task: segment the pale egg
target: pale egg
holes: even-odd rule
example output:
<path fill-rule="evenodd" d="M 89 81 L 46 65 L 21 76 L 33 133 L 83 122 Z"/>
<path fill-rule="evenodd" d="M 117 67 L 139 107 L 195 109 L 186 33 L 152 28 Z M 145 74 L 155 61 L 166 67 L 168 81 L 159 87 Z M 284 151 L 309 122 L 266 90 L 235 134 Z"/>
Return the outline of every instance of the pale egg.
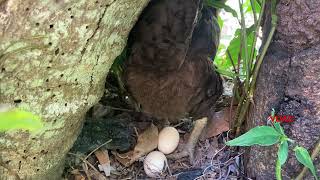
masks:
<path fill-rule="evenodd" d="M 166 166 L 167 160 L 165 156 L 162 152 L 158 151 L 153 151 L 148 154 L 144 160 L 144 170 L 147 175 L 147 176 L 155 178 L 155 177 L 159 177 L 162 172 Z"/>
<path fill-rule="evenodd" d="M 164 127 L 159 134 L 158 145 L 158 149 L 165 154 L 169 154 L 173 152 L 177 147 L 179 143 L 179 134 L 177 130 L 173 127 Z"/>

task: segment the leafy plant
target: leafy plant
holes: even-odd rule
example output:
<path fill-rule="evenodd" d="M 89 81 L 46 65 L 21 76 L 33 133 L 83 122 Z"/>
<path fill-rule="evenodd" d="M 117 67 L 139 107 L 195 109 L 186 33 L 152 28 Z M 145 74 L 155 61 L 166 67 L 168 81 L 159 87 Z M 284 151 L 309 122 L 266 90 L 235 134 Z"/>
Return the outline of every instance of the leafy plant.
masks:
<path fill-rule="evenodd" d="M 243 122 L 249 106 L 252 101 L 253 93 L 255 88 L 257 76 L 265 54 L 273 36 L 277 22 L 277 17 L 275 11 L 276 0 L 272 0 L 271 15 L 272 22 L 271 23 L 271 28 L 262 49 L 258 51 L 257 43 L 260 37 L 259 33 L 260 29 L 266 1 L 264 0 L 238 0 L 239 7 L 238 12 L 225 4 L 223 5 L 217 3 L 213 0 L 207 0 L 207 4 L 216 8 L 221 8 L 231 13 L 233 18 L 235 18 L 238 23 L 238 29 L 236 29 L 234 35 L 229 44 L 221 44 L 218 49 L 217 55 L 214 61 L 218 72 L 227 77 L 232 79 L 234 83 L 234 97 L 237 98 L 238 105 L 236 115 L 236 119 L 232 125 L 232 128 L 235 132 L 237 136 L 240 132 L 240 127 Z M 253 23 L 246 19 L 249 15 L 253 18 Z M 225 24 L 224 22 L 219 24 Z"/>
<path fill-rule="evenodd" d="M 260 3 L 256 0 L 247 0 L 243 3 L 239 2 L 239 6 L 241 11 L 238 12 L 227 5 L 220 1 L 211 0 L 207 0 L 205 4 L 209 6 L 225 10 L 227 12 L 232 14 L 232 17 L 236 19 L 239 24 L 238 25 L 239 28 L 236 29 L 232 40 L 231 38 L 230 42 L 225 43 L 224 40 L 221 41 L 219 46 L 217 55 L 214 62 L 218 68 L 218 71 L 223 75 L 233 79 L 236 76 L 240 76 L 245 75 L 251 73 L 246 73 L 250 69 L 246 69 L 245 64 L 247 62 L 251 64 L 248 68 L 252 68 L 253 61 L 249 62 L 249 58 L 252 59 L 254 55 L 256 55 L 257 48 L 256 47 L 256 33 L 259 27 L 257 25 L 256 15 L 261 12 L 261 8 Z M 248 26 L 246 24 L 245 17 L 253 14 L 255 20 L 254 23 Z M 222 19 L 219 15 L 218 20 L 222 22 Z M 251 2 L 255 6 L 253 7 L 251 6 Z M 244 32 L 242 28 L 246 29 Z M 221 39 L 225 38 L 223 35 Z M 218 24 L 224 24 L 220 23 Z"/>
<path fill-rule="evenodd" d="M 214 61 L 217 67 L 217 71 L 233 80 L 234 84 L 234 88 L 235 98 L 237 98 L 238 105 L 236 115 L 236 119 L 232 125 L 232 128 L 238 136 L 240 132 L 240 127 L 243 122 L 249 106 L 252 101 L 254 91 L 256 83 L 257 76 L 264 57 L 266 53 L 273 36 L 277 22 L 277 17 L 275 11 L 276 0 L 271 0 L 271 18 L 266 18 L 271 20 L 271 28 L 262 48 L 258 51 L 257 43 L 260 37 L 259 33 L 266 2 L 265 0 L 238 0 L 239 8 L 235 15 L 234 11 L 230 10 L 231 7 L 212 2 L 213 0 L 207 0 L 212 3 L 206 3 L 209 5 L 217 8 L 221 8 L 231 13 L 238 23 L 239 28 L 235 31 L 234 36 L 228 45 L 222 44 L 219 46 L 217 55 Z M 245 21 L 248 15 L 251 15 L 253 22 L 248 26 L 249 21 Z"/>
<path fill-rule="evenodd" d="M 294 141 L 288 138 L 280 124 L 281 123 L 275 122 L 270 126 L 261 126 L 255 127 L 250 130 L 246 133 L 230 141 L 226 142 L 226 145 L 233 146 L 250 146 L 255 145 L 268 146 L 278 144 L 278 148 L 275 172 L 277 180 L 282 180 L 281 173 L 281 168 L 285 163 L 288 157 L 289 143 L 294 145 Z M 299 162 L 309 169 L 315 178 L 317 180 L 318 180 L 313 162 L 311 157 L 306 149 L 300 146 L 296 145 L 293 151 L 295 152 L 295 156 Z M 274 110 L 271 116 L 275 117 L 274 116 Z"/>
<path fill-rule="evenodd" d="M 11 110 L 0 112 L 0 132 L 19 129 L 28 130 L 32 132 L 34 132 L 39 129 L 42 128 L 43 125 L 39 116 L 35 115 L 30 112 L 18 109 L 11 109 Z"/>

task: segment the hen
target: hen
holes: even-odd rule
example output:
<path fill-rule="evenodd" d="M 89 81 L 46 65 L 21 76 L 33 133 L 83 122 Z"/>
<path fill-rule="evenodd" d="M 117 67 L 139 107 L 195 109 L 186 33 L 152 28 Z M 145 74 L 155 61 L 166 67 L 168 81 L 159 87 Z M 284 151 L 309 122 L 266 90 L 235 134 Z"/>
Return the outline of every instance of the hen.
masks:
<path fill-rule="evenodd" d="M 184 117 L 189 116 L 198 119 L 203 117 L 212 118 L 213 109 L 217 100 L 222 93 L 222 81 L 219 75 L 215 70 L 210 58 L 214 57 L 218 46 L 220 30 L 215 18 L 216 10 L 202 5 L 201 0 L 152 0 L 144 11 L 132 31 L 129 38 L 129 44 L 130 54 L 125 66 L 125 70 L 124 81 L 128 90 L 136 101 L 140 104 L 143 112 L 159 119 L 172 123 L 176 123 Z M 189 155 L 192 160 L 194 147 L 207 120 L 206 118 L 196 122 L 194 128 L 184 151 L 174 157 L 176 158 Z"/>

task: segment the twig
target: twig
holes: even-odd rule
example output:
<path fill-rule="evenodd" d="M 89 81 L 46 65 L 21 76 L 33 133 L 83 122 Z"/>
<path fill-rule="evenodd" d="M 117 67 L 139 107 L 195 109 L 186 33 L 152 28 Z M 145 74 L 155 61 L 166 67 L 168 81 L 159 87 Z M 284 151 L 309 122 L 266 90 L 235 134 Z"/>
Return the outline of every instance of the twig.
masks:
<path fill-rule="evenodd" d="M 172 176 L 172 173 L 167 160 L 165 162 L 166 169 L 168 170 L 170 176 Z"/>
<path fill-rule="evenodd" d="M 84 164 L 83 162 L 82 167 L 83 168 L 85 173 L 88 178 L 88 180 L 91 180 L 91 177 L 88 171 L 88 166 L 85 162 Z"/>
<path fill-rule="evenodd" d="M 211 163 L 212 166 L 213 162 L 213 158 L 219 153 L 227 146 L 225 145 L 220 149 L 212 156 L 211 160 L 210 164 Z"/>
<path fill-rule="evenodd" d="M 320 148 L 320 139 L 319 139 L 316 145 L 313 150 L 311 155 L 311 159 L 314 160 L 317 156 L 319 154 Z M 296 180 L 302 180 L 304 176 L 308 169 L 305 165 L 305 167 L 303 169 L 296 178 Z"/>
<path fill-rule="evenodd" d="M 92 169 L 98 172 L 99 172 L 92 164 L 85 159 L 80 156 L 80 155 L 73 153 L 69 152 L 68 154 L 75 156 L 91 167 Z"/>
<path fill-rule="evenodd" d="M 111 139 L 106 142 L 100 145 L 92 151 L 86 156 L 84 160 L 85 160 L 90 156 L 96 151 L 100 148 L 109 143 L 113 140 Z"/>
<path fill-rule="evenodd" d="M 138 176 L 143 167 L 142 165 L 141 168 L 140 166 L 137 172 L 136 171 L 135 179 L 137 180 L 138 178 Z"/>
<path fill-rule="evenodd" d="M 133 110 L 121 108 L 110 106 L 104 106 L 107 107 L 113 110 L 117 110 L 127 112 L 133 112 Z"/>

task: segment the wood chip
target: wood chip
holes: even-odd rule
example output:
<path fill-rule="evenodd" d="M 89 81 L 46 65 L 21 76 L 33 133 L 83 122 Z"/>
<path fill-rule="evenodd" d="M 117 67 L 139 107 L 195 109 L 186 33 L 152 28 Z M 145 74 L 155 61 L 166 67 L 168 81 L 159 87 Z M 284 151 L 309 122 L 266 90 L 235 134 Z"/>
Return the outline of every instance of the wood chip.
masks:
<path fill-rule="evenodd" d="M 108 152 L 107 150 L 100 149 L 94 152 L 94 153 L 98 160 L 100 164 L 98 166 L 100 171 L 103 171 L 107 177 L 110 176 L 110 161 L 109 157 Z"/>

